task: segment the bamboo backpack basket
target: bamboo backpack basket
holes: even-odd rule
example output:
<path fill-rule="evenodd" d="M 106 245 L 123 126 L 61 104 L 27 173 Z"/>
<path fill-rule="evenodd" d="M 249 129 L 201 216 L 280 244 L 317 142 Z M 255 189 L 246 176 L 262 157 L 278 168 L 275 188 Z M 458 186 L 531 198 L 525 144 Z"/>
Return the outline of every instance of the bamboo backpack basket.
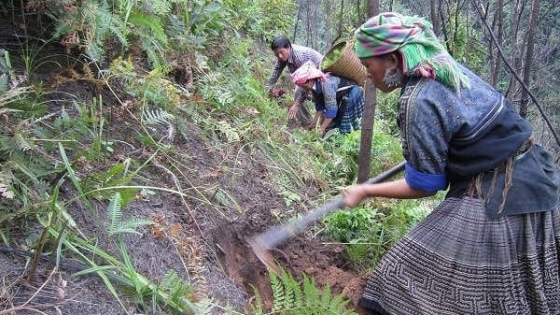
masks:
<path fill-rule="evenodd" d="M 321 71 L 326 73 L 329 72 L 337 76 L 343 77 L 351 80 L 362 86 L 364 85 L 367 77 L 366 70 L 354 52 L 352 43 L 347 41 L 342 41 L 331 47 L 324 56 L 321 62 L 320 67 Z"/>

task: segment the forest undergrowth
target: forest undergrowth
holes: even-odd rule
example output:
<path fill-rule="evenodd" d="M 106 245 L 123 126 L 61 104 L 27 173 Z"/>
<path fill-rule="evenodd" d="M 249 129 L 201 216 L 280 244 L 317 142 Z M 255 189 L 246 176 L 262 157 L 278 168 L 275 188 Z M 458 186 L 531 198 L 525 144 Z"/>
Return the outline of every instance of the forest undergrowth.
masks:
<path fill-rule="evenodd" d="M 248 243 L 250 237 L 305 214 L 336 197 L 341 189 L 356 182 L 361 132 L 323 139 L 317 133 L 300 129 L 287 116 L 291 92 L 280 99 L 269 98 L 263 87 L 274 61 L 265 40 L 275 33 L 291 31 L 286 18 L 296 13 L 293 1 L 92 1 L 11 1 L 0 5 L 0 120 L 0 314 L 360 314 L 357 304 L 368 274 L 387 250 L 428 213 L 442 195 L 419 201 L 370 200 L 353 210 L 336 211 L 269 252 L 283 271 L 279 274 L 271 273 L 255 255 Z M 401 162 L 402 156 L 396 124 L 396 94 L 377 97 L 370 172 L 373 176 Z M 285 76 L 281 83 L 289 92 L 293 87 Z"/>

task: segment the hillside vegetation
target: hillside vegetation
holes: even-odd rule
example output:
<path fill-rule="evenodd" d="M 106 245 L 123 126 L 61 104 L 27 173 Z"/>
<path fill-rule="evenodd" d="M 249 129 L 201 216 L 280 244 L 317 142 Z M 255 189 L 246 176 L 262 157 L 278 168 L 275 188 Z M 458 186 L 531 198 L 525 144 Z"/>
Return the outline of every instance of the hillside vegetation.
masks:
<path fill-rule="evenodd" d="M 297 33 L 291 24 L 303 4 L 285 0 L 264 1 L 234 0 L 113 1 L 75 0 L 12 0 L 0 4 L 0 120 L 0 267 L 0 313 L 105 314 L 351 314 L 361 312 L 356 305 L 366 277 L 387 249 L 427 213 L 440 196 L 420 201 L 371 200 L 352 211 L 337 211 L 270 252 L 283 270 L 280 275 L 269 272 L 247 244 L 249 237 L 304 214 L 332 199 L 342 188 L 356 182 L 360 132 L 322 140 L 318 134 L 294 128 L 286 116 L 292 93 L 278 99 L 270 99 L 263 88 L 274 61 L 267 42 L 273 35 Z M 395 94 L 378 96 L 370 170 L 372 176 L 402 161 L 395 121 Z M 343 11 L 341 18 L 348 25 L 347 38 L 361 14 Z M 282 85 L 289 90 L 293 87 L 285 80 Z"/>

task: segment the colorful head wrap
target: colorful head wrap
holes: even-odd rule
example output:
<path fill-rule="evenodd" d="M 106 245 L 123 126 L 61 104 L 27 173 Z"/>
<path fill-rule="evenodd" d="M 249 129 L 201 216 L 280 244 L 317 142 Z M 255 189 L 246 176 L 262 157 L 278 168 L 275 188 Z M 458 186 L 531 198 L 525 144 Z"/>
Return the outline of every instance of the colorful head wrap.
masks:
<path fill-rule="evenodd" d="M 314 79 L 319 79 L 325 82 L 326 78 L 324 73 L 317 68 L 313 62 L 307 61 L 295 71 L 291 75 L 292 80 L 296 85 L 301 86 L 309 80 Z"/>
<path fill-rule="evenodd" d="M 355 53 L 360 58 L 366 58 L 384 55 L 398 50 L 403 58 L 403 73 L 408 76 L 413 76 L 417 75 L 435 79 L 453 88 L 458 91 L 461 87 L 470 87 L 469 79 L 464 75 L 455 59 L 450 55 L 432 30 L 432 24 L 428 21 L 419 17 L 405 16 L 392 12 L 385 12 L 371 18 L 355 31 Z"/>

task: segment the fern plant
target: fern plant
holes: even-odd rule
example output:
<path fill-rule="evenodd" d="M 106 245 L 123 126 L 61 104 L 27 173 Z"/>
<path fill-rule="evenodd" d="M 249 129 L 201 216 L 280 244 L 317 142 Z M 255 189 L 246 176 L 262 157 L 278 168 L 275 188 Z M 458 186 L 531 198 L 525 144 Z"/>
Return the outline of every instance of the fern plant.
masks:
<path fill-rule="evenodd" d="M 282 269 L 279 276 L 274 273 L 269 273 L 273 295 L 273 304 L 270 310 L 265 310 L 263 299 L 259 292 L 255 290 L 255 301 L 253 304 L 255 315 L 273 314 L 292 315 L 346 315 L 357 314 L 356 312 L 347 309 L 348 300 L 341 294 L 333 295 L 329 284 L 322 290 L 317 287 L 314 279 L 303 275 L 303 281 L 301 285 L 298 282 L 291 274 Z"/>
<path fill-rule="evenodd" d="M 152 106 L 156 104 L 160 108 L 173 112 L 181 101 L 182 97 L 189 93 L 178 87 L 165 77 L 165 73 L 159 70 L 153 70 L 147 73 L 138 73 L 134 71 L 135 66 L 133 58 L 124 59 L 119 57 L 113 60 L 109 69 L 103 72 L 106 81 L 110 84 L 120 84 L 124 85 L 124 90 L 132 97 L 136 99 L 144 106 Z"/>
<path fill-rule="evenodd" d="M 75 235 L 71 235 L 61 241 L 66 247 L 90 267 L 73 274 L 74 277 L 94 273 L 100 276 L 107 288 L 119 302 L 124 306 L 120 298 L 120 293 L 115 286 L 119 284 L 121 291 L 129 294 L 141 308 L 148 310 L 147 300 L 151 299 L 154 314 L 158 312 L 154 309 L 161 303 L 172 314 L 194 314 L 198 315 L 209 314 L 212 307 L 208 300 L 193 301 L 191 295 L 195 290 L 188 282 L 180 278 L 172 271 L 167 274 L 160 284 L 155 283 L 137 271 L 126 247 L 123 237 L 124 233 L 137 233 L 136 228 L 154 223 L 148 219 L 136 219 L 122 220 L 122 200 L 120 193 L 116 192 L 111 200 L 107 209 L 107 216 L 110 222 L 107 231 L 108 236 L 112 237 L 117 236 L 117 247 L 120 255 L 120 259 L 101 249 L 91 240 L 85 240 Z M 100 265 L 90 257 L 99 257 L 105 261 L 106 265 Z M 48 229 L 52 236 L 58 238 L 59 232 L 54 229 Z"/>
<path fill-rule="evenodd" d="M 175 128 L 172 122 L 175 120 L 175 116 L 162 109 L 154 109 L 150 110 L 146 109 L 143 113 L 142 118 L 143 123 L 148 126 L 156 126 L 160 125 L 166 127 L 166 139 L 172 140 L 175 134 Z"/>
<path fill-rule="evenodd" d="M 2 196 L 9 199 L 0 199 L 0 209 L 2 214 L 0 222 L 13 219 L 15 214 L 23 215 L 33 207 L 44 201 L 50 194 L 52 188 L 47 181 L 54 168 L 50 158 L 37 143 L 38 141 L 34 136 L 33 131 L 41 129 L 37 123 L 36 116 L 42 113 L 43 108 L 32 101 L 33 91 L 30 87 L 17 87 L 14 80 L 8 53 L 0 50 L 1 57 L 0 68 L 0 113 L 3 122 L 0 126 L 0 185 L 2 189 Z"/>
<path fill-rule="evenodd" d="M 73 274 L 74 277 L 91 274 L 97 274 L 103 281 L 107 288 L 122 306 L 126 310 L 115 285 L 117 284 L 124 288 L 132 289 L 135 295 L 136 301 L 146 309 L 146 299 L 150 297 L 154 305 L 160 303 L 172 314 L 191 314 L 194 310 L 196 315 L 208 314 L 207 309 L 207 301 L 200 301 L 200 307 L 198 302 L 191 301 L 188 295 L 177 294 L 180 292 L 185 294 L 192 290 L 187 282 L 176 277 L 172 278 L 166 278 L 166 284 L 161 286 L 136 271 L 129 256 L 126 248 L 122 242 L 118 245 L 122 261 L 101 249 L 90 241 L 79 238 L 73 235 L 63 240 L 64 246 L 91 267 Z M 104 265 L 98 265 L 91 257 L 92 255 L 103 259 L 108 264 Z M 58 237 L 58 232 L 53 230 L 49 230 L 56 237 Z M 179 280 L 184 282 L 178 285 Z M 199 313 L 197 309 L 203 309 Z M 171 284 L 172 280 L 176 284 Z"/>
<path fill-rule="evenodd" d="M 106 45 L 113 36 L 119 39 L 123 46 L 128 46 L 126 35 L 122 30 L 126 30 L 123 19 L 117 14 L 113 14 L 111 5 L 106 1 L 98 1 L 88 0 L 74 6 L 55 5 L 51 9 L 50 14 L 54 21 L 58 21 L 54 35 L 56 37 L 61 37 L 61 43 L 65 46 L 68 53 L 74 50 L 85 51 L 88 56 L 95 61 L 100 62 L 104 61 Z"/>
<path fill-rule="evenodd" d="M 107 212 L 110 222 L 108 230 L 108 235 L 111 236 L 124 233 L 131 233 L 142 234 L 135 230 L 139 227 L 149 225 L 153 223 L 151 220 L 146 219 L 132 218 L 123 222 L 122 217 L 122 199 L 120 193 L 116 192 L 110 202 L 108 207 Z"/>

